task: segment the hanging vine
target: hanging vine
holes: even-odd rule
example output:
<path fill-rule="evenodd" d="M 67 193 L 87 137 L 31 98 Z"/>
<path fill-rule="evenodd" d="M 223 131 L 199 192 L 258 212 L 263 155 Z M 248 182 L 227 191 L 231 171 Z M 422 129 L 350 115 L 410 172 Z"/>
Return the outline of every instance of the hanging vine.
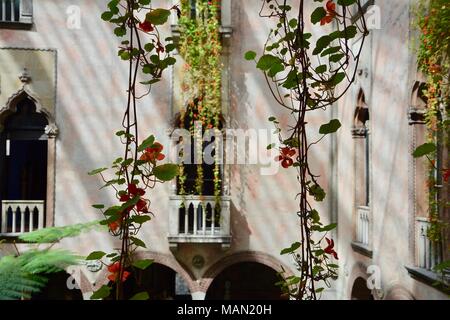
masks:
<path fill-rule="evenodd" d="M 221 59 L 222 47 L 221 43 L 219 14 L 220 10 L 220 0 L 209 1 L 203 0 L 181 0 L 181 15 L 179 19 L 180 37 L 180 54 L 184 60 L 184 71 L 182 83 L 182 96 L 187 105 L 186 109 L 181 110 L 180 122 L 183 127 L 185 123 L 193 136 L 197 133 L 195 151 L 199 156 L 203 154 L 202 136 L 205 130 L 219 130 L 221 126 L 221 116 L 222 112 L 221 101 L 221 74 L 222 66 Z M 221 182 L 220 165 L 218 159 L 220 153 L 216 152 L 214 168 L 214 193 L 217 204 L 221 193 Z M 202 163 L 198 163 L 196 168 L 195 191 L 199 196 L 203 194 L 204 175 Z M 184 170 L 184 165 L 180 165 L 179 194 L 185 194 L 186 174 Z M 196 122 L 200 122 L 203 130 L 195 130 Z M 216 150 L 220 147 L 216 139 Z"/>
<path fill-rule="evenodd" d="M 298 209 L 297 213 L 300 223 L 299 240 L 290 247 L 282 250 L 280 254 L 291 254 L 296 262 L 300 275 L 284 278 L 280 284 L 286 294 L 295 299 L 316 299 L 325 287 L 317 287 L 320 282 L 330 287 L 330 280 L 337 278 L 337 265 L 332 263 L 332 259 L 338 259 L 333 240 L 326 237 L 327 233 L 335 228 L 337 224 L 323 225 L 318 211 L 312 206 L 312 200 L 323 201 L 325 197 L 325 192 L 318 182 L 318 176 L 310 170 L 310 148 L 327 135 L 337 131 L 341 125 L 337 118 L 321 126 L 319 131 L 323 136 L 317 141 L 309 142 L 308 137 L 311 130 L 307 122 L 307 115 L 316 110 L 324 109 L 333 104 L 345 94 L 354 81 L 365 38 L 368 32 L 363 14 L 359 19 L 353 19 L 350 13 L 364 13 L 359 0 L 340 0 L 336 3 L 332 1 L 314 0 L 322 4 L 314 10 L 310 16 L 305 14 L 305 1 L 288 1 L 264 0 L 259 14 L 274 26 L 269 33 L 262 56 L 256 59 L 257 54 L 252 51 L 245 53 L 245 59 L 256 61 L 256 67 L 263 71 L 269 87 L 278 105 L 291 115 L 291 122 L 283 129 L 275 117 L 268 118 L 276 127 L 281 145 L 280 155 L 276 158 L 286 170 L 291 167 L 296 168 L 298 183 Z M 312 33 L 308 31 L 308 22 L 324 26 L 332 23 L 337 28 L 328 34 L 324 27 L 323 34 L 312 47 Z M 356 53 L 351 50 L 350 41 L 357 36 L 361 37 L 361 45 Z M 294 4 L 299 9 L 295 14 L 291 8 Z M 325 249 L 322 244 L 325 240 L 326 244 Z"/>
<path fill-rule="evenodd" d="M 415 10 L 415 19 L 413 27 L 419 29 L 419 42 L 417 48 L 418 68 L 426 77 L 425 89 L 420 94 L 424 95 L 426 101 L 425 120 L 427 131 L 426 135 L 427 142 L 416 149 L 413 154 L 414 158 L 425 156 L 428 160 L 428 212 L 430 224 L 427 234 L 428 238 L 438 247 L 448 241 L 449 222 L 445 220 L 445 212 L 449 209 L 448 194 L 448 183 L 450 176 L 450 168 L 446 154 L 450 148 L 450 129 L 448 116 L 450 109 L 450 88 L 449 84 L 450 76 L 450 4 L 445 0 L 420 0 Z M 450 261 L 445 261 L 436 267 L 436 271 L 442 271 L 450 266 Z M 447 251 L 445 245 L 438 250 Z M 440 215 L 444 212 L 444 217 Z"/>
<path fill-rule="evenodd" d="M 110 168 L 113 172 L 113 178 L 107 178 L 106 173 L 109 168 L 101 168 L 91 171 L 89 175 L 100 175 L 104 183 L 104 187 L 113 187 L 117 204 L 105 208 L 105 204 L 97 204 L 93 206 L 101 211 L 105 219 L 100 223 L 108 226 L 110 234 L 120 240 L 121 246 L 109 254 L 99 251 L 92 252 L 86 260 L 99 260 L 109 269 L 108 284 L 101 287 L 92 295 L 91 299 L 125 299 L 123 287 L 125 282 L 132 277 L 137 278 L 137 271 L 145 269 L 152 264 L 151 260 L 136 260 L 134 254 L 138 248 L 145 248 L 146 244 L 138 236 L 143 224 L 149 221 L 154 214 L 151 205 L 150 192 L 158 183 L 171 180 L 177 175 L 178 166 L 174 164 L 159 164 L 165 157 L 163 153 L 163 146 L 155 140 L 153 135 L 141 141 L 138 136 L 138 101 L 150 93 L 151 86 L 159 81 L 164 70 L 177 61 L 169 54 L 175 47 L 171 38 L 161 39 L 158 27 L 166 23 L 172 11 L 179 15 L 179 8 L 175 6 L 168 9 L 151 7 L 151 0 L 113 0 L 108 3 L 108 10 L 102 14 L 102 19 L 114 25 L 114 34 L 122 40 L 117 55 L 128 64 L 128 74 L 127 99 L 122 124 L 123 129 L 116 133 L 123 146 L 123 156 L 116 159 Z M 135 294 L 131 299 L 149 299 L 148 293 L 144 291 Z M 143 76 L 148 79 L 139 82 Z"/>

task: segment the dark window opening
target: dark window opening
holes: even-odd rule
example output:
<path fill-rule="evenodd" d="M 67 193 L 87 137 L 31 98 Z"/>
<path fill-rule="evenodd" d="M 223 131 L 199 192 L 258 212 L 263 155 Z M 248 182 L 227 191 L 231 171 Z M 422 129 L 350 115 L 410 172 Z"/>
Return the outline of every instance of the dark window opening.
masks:
<path fill-rule="evenodd" d="M 20 0 L 0 0 L 0 21 L 17 22 L 20 20 Z"/>

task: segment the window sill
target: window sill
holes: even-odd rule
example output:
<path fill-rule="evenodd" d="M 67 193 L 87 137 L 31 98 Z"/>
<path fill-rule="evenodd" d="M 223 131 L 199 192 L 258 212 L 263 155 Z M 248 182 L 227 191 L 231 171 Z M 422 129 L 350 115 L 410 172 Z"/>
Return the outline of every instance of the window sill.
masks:
<path fill-rule="evenodd" d="M 26 22 L 4 21 L 0 21 L 0 29 L 5 29 L 24 30 L 31 30 L 33 25 L 33 23 L 31 22 Z"/>
<path fill-rule="evenodd" d="M 411 267 L 405 266 L 405 267 L 409 274 L 412 278 L 432 287 L 440 291 L 448 294 L 450 289 L 450 277 L 447 275 L 444 279 L 444 283 L 442 278 L 436 273 L 430 270 L 418 267 Z"/>
<path fill-rule="evenodd" d="M 367 257 L 372 258 L 373 256 L 373 252 L 371 248 L 361 243 L 357 242 L 352 242 L 351 245 L 352 249 L 356 252 Z"/>

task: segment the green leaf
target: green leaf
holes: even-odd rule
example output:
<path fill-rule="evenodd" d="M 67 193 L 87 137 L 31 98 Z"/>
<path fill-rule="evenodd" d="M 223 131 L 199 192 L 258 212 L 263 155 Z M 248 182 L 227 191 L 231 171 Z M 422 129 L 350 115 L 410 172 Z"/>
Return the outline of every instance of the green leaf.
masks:
<path fill-rule="evenodd" d="M 179 173 L 179 169 L 178 165 L 174 164 L 165 164 L 155 167 L 153 170 L 153 174 L 160 180 L 165 181 L 169 181 L 176 177 Z"/>
<path fill-rule="evenodd" d="M 433 143 L 426 143 L 417 147 L 412 154 L 414 158 L 416 158 L 421 157 L 434 152 L 437 150 L 436 145 Z"/>
<path fill-rule="evenodd" d="M 357 34 L 357 27 L 353 25 L 351 26 L 349 26 L 341 32 L 341 38 L 350 39 L 354 38 Z"/>
<path fill-rule="evenodd" d="M 96 169 L 89 172 L 88 175 L 92 175 L 90 176 L 98 174 L 108 169 L 106 168 L 98 168 L 100 169 Z"/>
<path fill-rule="evenodd" d="M 265 54 L 267 55 L 263 55 L 259 60 L 256 67 L 261 70 L 264 71 L 266 71 L 270 69 L 274 64 L 278 64 L 282 62 L 281 61 L 279 58 L 269 54 Z"/>
<path fill-rule="evenodd" d="M 311 16 L 311 22 L 314 24 L 318 23 L 323 18 L 326 16 L 326 10 L 322 7 L 317 7 L 313 12 Z"/>
<path fill-rule="evenodd" d="M 341 47 L 339 46 L 332 46 L 334 47 L 330 47 L 324 50 L 321 54 L 322 57 L 326 56 L 326 55 L 335 53 L 340 51 L 341 49 Z"/>
<path fill-rule="evenodd" d="M 162 25 L 166 23 L 170 15 L 170 11 L 165 9 L 159 8 L 153 10 L 146 15 L 146 21 L 147 21 L 155 25 Z"/>
<path fill-rule="evenodd" d="M 140 260 L 133 262 L 133 266 L 134 266 L 139 269 L 144 270 L 150 266 L 152 263 L 153 265 L 154 260 L 148 259 L 143 259 L 145 260 Z"/>
<path fill-rule="evenodd" d="M 112 16 L 113 18 L 113 13 L 109 11 L 105 11 L 107 12 L 103 12 L 101 16 L 102 20 L 107 21 L 111 20 Z"/>
<path fill-rule="evenodd" d="M 277 73 L 284 71 L 285 69 L 282 63 L 280 62 L 281 63 L 277 63 L 273 64 L 268 73 L 269 78 L 270 77 L 274 77 Z"/>
<path fill-rule="evenodd" d="M 94 208 L 98 209 L 102 209 L 106 206 L 102 204 L 95 204 L 91 206 Z"/>
<path fill-rule="evenodd" d="M 334 119 L 328 123 L 321 126 L 319 132 L 321 134 L 328 134 L 336 132 L 341 126 L 340 120 Z"/>
<path fill-rule="evenodd" d="M 320 231 L 324 232 L 333 230 L 334 229 L 338 226 L 337 225 L 336 223 L 332 223 L 332 224 L 327 225 L 321 228 L 320 227 Z"/>
<path fill-rule="evenodd" d="M 139 2 L 140 4 L 145 6 L 150 4 L 151 2 L 151 0 L 139 0 Z"/>
<path fill-rule="evenodd" d="M 139 82 L 142 84 L 145 85 L 150 85 L 158 82 L 162 79 L 159 78 L 156 78 L 146 81 Z"/>
<path fill-rule="evenodd" d="M 252 51 L 248 51 L 244 54 L 246 55 L 244 56 L 246 60 L 254 60 L 256 57 L 256 52 Z"/>
<path fill-rule="evenodd" d="M 131 220 L 136 223 L 141 224 L 142 224 L 152 219 L 151 218 L 151 217 L 147 215 L 137 215 L 133 216 Z"/>
<path fill-rule="evenodd" d="M 148 51 L 146 52 L 151 52 L 155 47 L 156 46 L 152 43 L 148 43 L 144 45 L 144 50 Z"/>
<path fill-rule="evenodd" d="M 95 251 L 91 253 L 84 259 L 87 260 L 98 260 L 102 258 L 106 255 L 106 253 L 101 251 Z"/>
<path fill-rule="evenodd" d="M 340 73 L 335 74 L 330 80 L 333 85 L 335 86 L 342 82 L 345 79 L 346 75 L 344 72 L 340 72 Z"/>
<path fill-rule="evenodd" d="M 316 47 L 313 52 L 313 55 L 316 55 L 320 53 L 330 44 L 332 40 L 330 36 L 326 35 L 319 38 L 316 43 Z"/>
<path fill-rule="evenodd" d="M 327 70 L 327 65 L 321 65 L 319 66 L 315 69 L 316 73 L 320 74 L 326 72 Z"/>
<path fill-rule="evenodd" d="M 144 242 L 140 239 L 135 237 L 130 237 L 130 240 L 137 246 L 141 247 L 146 248 L 146 246 Z"/>
<path fill-rule="evenodd" d="M 149 300 L 149 298 L 150 298 L 148 293 L 146 292 L 141 292 L 134 295 L 134 296 L 129 299 L 131 300 Z"/>
<path fill-rule="evenodd" d="M 282 255 L 290 253 L 292 253 L 298 249 L 299 247 L 300 249 L 301 244 L 298 242 L 296 242 L 292 244 L 289 248 L 284 248 L 286 249 L 281 250 L 280 254 Z"/>
<path fill-rule="evenodd" d="M 103 285 L 103 286 L 93 293 L 93 295 L 89 298 L 93 300 L 102 299 L 108 297 L 110 294 L 111 289 L 109 286 L 105 285 Z"/>
<path fill-rule="evenodd" d="M 356 0 L 339 0 L 336 2 L 340 5 L 344 6 L 348 6 L 353 4 L 356 3 Z"/>
<path fill-rule="evenodd" d="M 140 152 L 144 151 L 145 149 L 150 147 L 154 144 L 155 140 L 155 137 L 152 135 L 150 136 L 142 142 L 140 146 L 138 147 L 137 151 Z"/>
<path fill-rule="evenodd" d="M 335 63 L 339 61 L 346 56 L 345 55 L 345 54 L 340 53 L 338 54 L 332 55 L 329 57 L 329 61 L 334 62 L 335 62 Z"/>
<path fill-rule="evenodd" d="M 119 37 L 123 37 L 127 32 L 125 27 L 118 27 L 114 29 L 114 34 Z"/>

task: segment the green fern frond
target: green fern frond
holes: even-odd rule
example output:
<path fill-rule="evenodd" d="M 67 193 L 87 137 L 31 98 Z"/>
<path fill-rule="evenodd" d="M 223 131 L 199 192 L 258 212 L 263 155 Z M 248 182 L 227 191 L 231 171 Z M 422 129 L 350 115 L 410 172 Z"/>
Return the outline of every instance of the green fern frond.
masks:
<path fill-rule="evenodd" d="M 37 275 L 33 275 L 26 272 L 22 269 L 22 261 L 16 257 L 12 256 L 6 256 L 0 259 L 0 300 L 8 300 L 25 298 L 25 299 L 29 298 L 31 293 L 37 292 L 41 290 L 47 282 L 47 278 Z"/>
<path fill-rule="evenodd" d="M 27 273 L 32 274 L 44 274 L 55 273 L 63 270 L 69 266 L 73 265 L 77 265 L 82 258 L 81 256 L 77 256 L 69 251 L 65 250 L 58 249 L 56 250 L 31 250 L 24 252 L 19 258 L 22 262 L 22 270 Z"/>
<path fill-rule="evenodd" d="M 94 221 L 92 222 L 72 225 L 60 227 L 51 227 L 38 230 L 20 235 L 19 238 L 24 241 L 34 243 L 52 243 L 60 240 L 64 238 L 75 237 L 81 234 L 82 232 L 91 230 L 95 227 L 101 228 L 98 221 Z"/>

